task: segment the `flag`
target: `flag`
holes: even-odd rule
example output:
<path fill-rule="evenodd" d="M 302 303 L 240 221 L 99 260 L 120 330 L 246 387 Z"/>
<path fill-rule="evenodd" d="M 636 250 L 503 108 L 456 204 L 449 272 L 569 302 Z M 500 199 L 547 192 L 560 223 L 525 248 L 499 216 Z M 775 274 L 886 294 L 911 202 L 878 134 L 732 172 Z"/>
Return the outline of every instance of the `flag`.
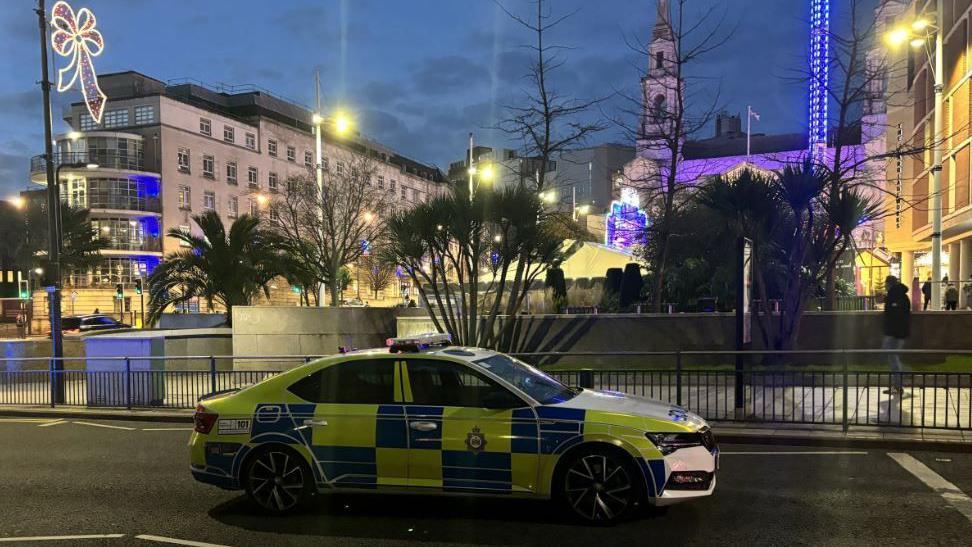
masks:
<path fill-rule="evenodd" d="M 756 121 L 760 121 L 760 116 L 756 111 L 752 110 L 750 110 L 750 115 L 756 119 Z"/>

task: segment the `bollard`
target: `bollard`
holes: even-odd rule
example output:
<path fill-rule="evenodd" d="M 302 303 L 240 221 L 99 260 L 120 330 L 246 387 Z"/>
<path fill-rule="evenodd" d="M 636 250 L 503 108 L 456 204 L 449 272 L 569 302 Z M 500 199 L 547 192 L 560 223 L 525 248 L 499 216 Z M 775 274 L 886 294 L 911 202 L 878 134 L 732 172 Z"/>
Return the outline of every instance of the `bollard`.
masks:
<path fill-rule="evenodd" d="M 130 410 L 132 409 L 132 393 L 131 370 L 131 360 L 130 356 L 125 358 L 125 363 L 126 395 L 126 408 Z"/>
<path fill-rule="evenodd" d="M 842 358 L 843 372 L 843 395 L 842 400 L 843 404 L 842 417 L 842 428 L 844 432 L 847 432 L 849 428 L 848 419 L 848 372 L 848 358 L 846 352 L 843 352 Z"/>
<path fill-rule="evenodd" d="M 217 378 L 216 359 L 213 355 L 209 357 L 210 363 L 210 369 L 211 389 L 211 393 L 215 393 L 217 390 Z"/>
<path fill-rule="evenodd" d="M 676 405 L 681 407 L 682 403 L 682 360 L 680 351 L 676 351 L 675 355 L 676 363 L 675 361 L 676 369 Z"/>

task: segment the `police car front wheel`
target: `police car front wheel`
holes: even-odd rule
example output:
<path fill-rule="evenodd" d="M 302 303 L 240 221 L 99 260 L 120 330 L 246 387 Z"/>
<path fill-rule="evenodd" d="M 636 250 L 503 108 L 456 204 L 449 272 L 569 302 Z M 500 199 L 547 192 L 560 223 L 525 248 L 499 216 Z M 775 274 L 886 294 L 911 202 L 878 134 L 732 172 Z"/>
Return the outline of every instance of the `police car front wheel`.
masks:
<path fill-rule="evenodd" d="M 578 517 L 588 522 L 602 524 L 611 524 L 620 520 L 630 514 L 639 501 L 640 493 L 635 478 L 635 470 L 630 459 L 612 450 L 597 448 L 575 453 L 567 463 L 561 476 L 560 492 L 562 499 Z"/>
<path fill-rule="evenodd" d="M 249 498 L 266 511 L 273 514 L 283 514 L 294 510 L 307 500 L 311 492 L 312 478 L 307 464 L 299 454 L 287 448 L 267 447 L 252 455 L 244 471 L 245 488 Z"/>

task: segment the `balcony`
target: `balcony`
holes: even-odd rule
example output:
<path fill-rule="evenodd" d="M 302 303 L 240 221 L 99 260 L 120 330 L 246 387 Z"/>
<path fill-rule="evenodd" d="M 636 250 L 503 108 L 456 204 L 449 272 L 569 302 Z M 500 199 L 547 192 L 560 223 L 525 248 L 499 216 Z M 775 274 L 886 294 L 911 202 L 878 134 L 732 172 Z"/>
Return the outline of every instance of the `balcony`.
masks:
<path fill-rule="evenodd" d="M 132 171 L 144 171 L 144 161 L 140 155 L 114 150 L 91 150 L 76 152 L 54 152 L 54 166 L 72 164 L 97 164 L 99 169 L 114 169 Z M 42 154 L 31 158 L 31 174 L 40 173 L 46 171 L 46 162 Z"/>
<path fill-rule="evenodd" d="M 145 237 L 142 241 L 132 240 L 106 239 L 108 242 L 107 250 L 145 252 L 161 252 L 162 248 L 161 239 L 154 237 Z"/>

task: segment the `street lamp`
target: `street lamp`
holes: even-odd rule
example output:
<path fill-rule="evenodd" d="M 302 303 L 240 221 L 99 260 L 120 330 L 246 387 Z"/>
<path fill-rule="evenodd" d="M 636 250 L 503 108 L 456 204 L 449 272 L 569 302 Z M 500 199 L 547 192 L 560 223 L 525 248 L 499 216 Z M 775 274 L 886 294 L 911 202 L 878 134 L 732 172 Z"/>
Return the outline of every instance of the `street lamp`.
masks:
<path fill-rule="evenodd" d="M 19 210 L 23 210 L 26 205 L 26 200 L 21 196 L 16 196 L 9 199 L 9 203 Z"/>
<path fill-rule="evenodd" d="M 943 106 L 944 76 L 942 22 L 944 10 L 944 0 L 936 0 L 935 23 L 924 17 L 918 18 L 909 25 L 898 26 L 887 33 L 884 40 L 891 46 L 898 46 L 907 41 L 916 49 L 925 46 L 931 34 L 934 34 L 935 42 L 934 54 L 925 47 L 928 64 L 933 67 L 934 85 L 934 111 L 932 133 L 932 145 L 933 155 L 931 195 L 932 227 L 931 241 L 932 261 L 932 291 L 931 304 L 933 310 L 941 310 L 942 250 L 942 211 L 941 188 L 942 154 Z"/>

